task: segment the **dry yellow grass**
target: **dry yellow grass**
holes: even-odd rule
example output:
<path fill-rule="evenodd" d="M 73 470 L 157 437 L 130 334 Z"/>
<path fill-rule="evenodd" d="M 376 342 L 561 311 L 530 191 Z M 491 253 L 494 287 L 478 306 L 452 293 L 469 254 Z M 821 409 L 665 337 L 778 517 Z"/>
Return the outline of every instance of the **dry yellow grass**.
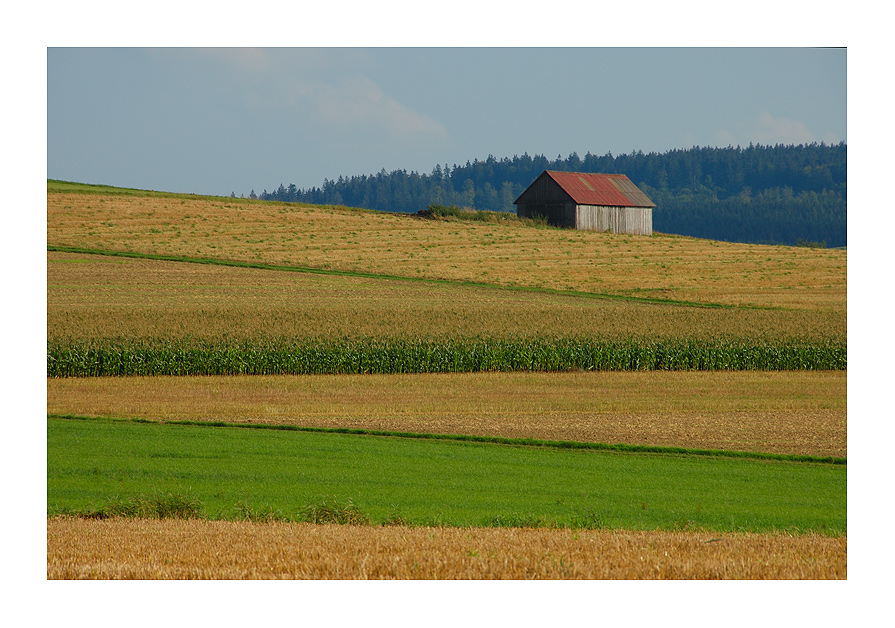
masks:
<path fill-rule="evenodd" d="M 178 420 L 224 421 L 436 433 L 488 435 L 518 438 L 635 444 L 842 457 L 847 455 L 847 372 L 748 372 L 473 373 L 469 374 L 173 377 L 47 379 L 47 409 L 48 413 Z"/>
<path fill-rule="evenodd" d="M 847 538 L 840 537 L 678 532 L 639 532 L 530 529 L 366 527 L 279 523 L 259 523 L 192 520 L 94 520 L 51 518 L 47 520 L 47 579 L 602 579 L 847 579 Z"/>
<path fill-rule="evenodd" d="M 404 215 L 225 199 L 164 198 L 51 192 L 47 198 L 47 244 L 221 258 L 421 277 L 482 281 L 506 285 L 525 285 L 598 292 L 662 297 L 680 300 L 846 311 L 847 255 L 845 251 L 726 243 L 673 236 L 642 237 L 504 225 L 427 221 Z"/>
<path fill-rule="evenodd" d="M 274 337 L 409 336 L 413 337 L 530 336 L 597 335 L 601 336 L 700 337 L 716 336 L 787 338 L 792 336 L 845 339 L 846 310 L 737 310 L 667 306 L 453 285 L 322 275 L 60 253 L 47 254 L 47 328 L 49 337 L 85 338 L 118 337 Z"/>

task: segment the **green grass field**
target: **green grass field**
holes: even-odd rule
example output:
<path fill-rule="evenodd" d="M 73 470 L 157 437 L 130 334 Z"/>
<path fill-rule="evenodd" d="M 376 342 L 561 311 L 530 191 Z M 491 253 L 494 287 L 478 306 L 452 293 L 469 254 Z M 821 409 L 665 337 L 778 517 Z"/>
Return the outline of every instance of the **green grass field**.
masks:
<path fill-rule="evenodd" d="M 545 525 L 639 529 L 701 529 L 722 531 L 846 533 L 846 468 L 842 465 L 749 460 L 687 455 L 614 453 L 485 443 L 453 442 L 329 433 L 312 433 L 97 420 L 47 419 L 48 514 L 99 511 L 115 502 L 153 495 L 178 495 L 201 503 L 205 517 L 232 519 L 267 513 L 280 518 L 299 518 L 312 504 L 352 504 L 373 523 L 400 521 L 413 524 L 461 526 L 488 525 Z"/>

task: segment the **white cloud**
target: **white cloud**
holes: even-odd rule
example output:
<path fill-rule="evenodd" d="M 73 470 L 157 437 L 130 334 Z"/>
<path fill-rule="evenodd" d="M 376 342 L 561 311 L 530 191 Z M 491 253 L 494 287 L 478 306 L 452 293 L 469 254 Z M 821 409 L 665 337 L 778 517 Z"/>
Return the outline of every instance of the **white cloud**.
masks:
<path fill-rule="evenodd" d="M 376 83 L 364 76 L 354 76 L 334 83 L 322 82 L 312 86 L 297 86 L 293 94 L 307 95 L 313 101 L 320 119 L 336 130 L 349 132 L 358 129 L 385 131 L 388 136 L 403 141 L 416 139 L 433 140 L 445 140 L 449 135 L 443 125 L 427 116 L 414 111 L 383 92 Z"/>
<path fill-rule="evenodd" d="M 287 114 L 293 121 L 302 120 L 302 125 L 339 135 L 360 134 L 402 143 L 444 141 L 449 133 L 441 123 L 407 106 L 382 90 L 374 81 L 364 75 L 364 68 L 369 62 L 368 53 L 349 49 L 279 49 L 225 48 L 188 50 L 183 56 L 210 60 L 230 78 L 229 88 L 238 90 L 249 107 L 273 115 Z"/>
<path fill-rule="evenodd" d="M 766 111 L 754 118 L 745 120 L 733 125 L 731 129 L 719 129 L 714 132 L 713 138 L 717 146 L 757 144 L 768 145 L 782 144 L 789 145 L 808 144 L 818 141 L 817 137 L 808 129 L 804 122 L 784 117 L 775 117 Z M 829 141 L 829 132 L 824 138 Z"/>
<path fill-rule="evenodd" d="M 844 137 L 840 137 L 832 131 L 827 131 L 822 135 L 821 140 L 827 144 L 837 144 L 842 141 L 846 141 Z"/>
<path fill-rule="evenodd" d="M 801 144 L 814 142 L 816 139 L 803 122 L 782 117 L 776 118 L 767 112 L 762 112 L 751 131 L 750 141 L 761 144 Z"/>
<path fill-rule="evenodd" d="M 715 131 L 713 138 L 716 146 L 724 147 L 729 146 L 734 146 L 740 143 L 734 135 L 734 134 L 725 129 Z"/>

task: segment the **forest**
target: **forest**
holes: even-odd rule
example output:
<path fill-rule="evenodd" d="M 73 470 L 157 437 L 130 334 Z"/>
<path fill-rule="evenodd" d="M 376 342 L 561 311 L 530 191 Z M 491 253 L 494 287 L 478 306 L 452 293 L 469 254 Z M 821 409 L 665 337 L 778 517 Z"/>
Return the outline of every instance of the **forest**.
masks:
<path fill-rule="evenodd" d="M 613 173 L 625 174 L 654 201 L 653 229 L 657 232 L 736 242 L 837 247 L 846 247 L 847 149 L 845 142 L 833 145 L 818 144 L 676 149 L 663 153 L 637 151 L 629 154 L 597 156 L 589 152 L 582 158 L 576 153 L 550 160 L 543 155 L 480 159 L 461 165 L 436 165 L 428 175 L 403 170 L 325 180 L 322 186 L 303 190 L 292 184 L 259 194 L 258 199 L 352 206 L 392 212 L 416 212 L 434 203 L 483 210 L 515 212 L 513 202 L 543 170 Z"/>

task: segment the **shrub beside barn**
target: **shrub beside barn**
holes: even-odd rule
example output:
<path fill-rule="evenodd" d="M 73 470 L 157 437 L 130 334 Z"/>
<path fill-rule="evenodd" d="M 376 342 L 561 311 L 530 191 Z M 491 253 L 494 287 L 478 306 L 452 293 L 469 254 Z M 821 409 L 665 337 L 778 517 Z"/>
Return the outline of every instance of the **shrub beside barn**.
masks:
<path fill-rule="evenodd" d="M 514 201 L 518 216 L 528 218 L 543 217 L 552 225 L 582 230 L 603 231 L 643 235 L 652 235 L 652 210 L 656 205 L 623 174 L 606 174 L 551 171 L 546 170 Z"/>

